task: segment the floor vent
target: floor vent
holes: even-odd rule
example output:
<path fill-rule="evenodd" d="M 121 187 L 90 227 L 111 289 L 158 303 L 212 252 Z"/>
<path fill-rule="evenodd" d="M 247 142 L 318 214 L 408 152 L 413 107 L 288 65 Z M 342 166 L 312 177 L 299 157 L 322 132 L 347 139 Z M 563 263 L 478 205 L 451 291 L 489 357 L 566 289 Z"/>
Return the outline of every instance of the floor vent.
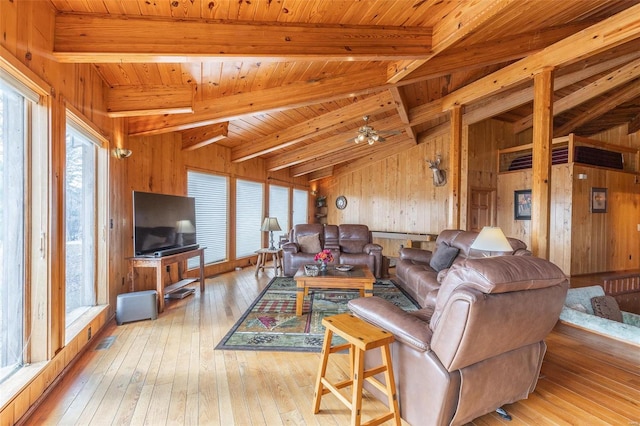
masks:
<path fill-rule="evenodd" d="M 116 336 L 111 336 L 104 338 L 95 348 L 95 350 L 102 350 L 109 349 L 115 340 Z"/>

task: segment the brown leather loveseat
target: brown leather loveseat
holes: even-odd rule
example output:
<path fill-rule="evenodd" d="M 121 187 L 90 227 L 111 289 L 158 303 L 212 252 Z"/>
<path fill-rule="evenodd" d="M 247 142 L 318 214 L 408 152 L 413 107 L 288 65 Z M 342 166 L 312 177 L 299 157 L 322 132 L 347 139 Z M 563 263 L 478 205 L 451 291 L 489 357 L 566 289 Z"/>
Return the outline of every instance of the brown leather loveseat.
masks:
<path fill-rule="evenodd" d="M 436 246 L 434 251 L 411 248 L 401 248 L 396 266 L 397 284 L 405 290 L 417 301 L 420 306 L 425 306 L 430 303 L 434 303 L 439 288 L 438 275 L 440 271 L 448 269 L 452 265 L 460 262 L 468 258 L 484 257 L 485 252 L 470 248 L 479 233 L 474 231 L 454 230 L 443 230 L 436 240 Z M 507 238 L 514 251 L 513 252 L 491 253 L 493 255 L 531 255 L 525 243 L 518 239 Z"/>
<path fill-rule="evenodd" d="M 427 426 L 460 425 L 499 408 L 503 405 L 527 398 L 536 386 L 546 347 L 544 340 L 558 320 L 568 290 L 568 281 L 560 269 L 549 261 L 531 256 L 500 256 L 480 259 L 466 259 L 452 266 L 443 281 L 435 302 L 418 311 L 408 313 L 379 297 L 358 298 L 349 302 L 349 307 L 355 315 L 392 333 L 396 339 L 392 346 L 392 360 L 401 417 L 410 424 Z M 379 351 L 368 351 L 365 356 L 365 369 L 381 364 Z M 381 395 L 375 388 L 369 388 L 382 402 L 387 403 L 386 395 Z"/>
<path fill-rule="evenodd" d="M 299 224 L 292 228 L 289 235 L 289 242 L 283 245 L 283 268 L 285 276 L 293 276 L 301 265 L 314 263 L 315 254 L 324 249 L 330 249 L 334 257 L 334 264 L 366 265 L 376 278 L 380 278 L 382 265 L 382 246 L 372 243 L 372 235 L 367 226 L 360 224 L 327 225 L 317 224 Z"/>

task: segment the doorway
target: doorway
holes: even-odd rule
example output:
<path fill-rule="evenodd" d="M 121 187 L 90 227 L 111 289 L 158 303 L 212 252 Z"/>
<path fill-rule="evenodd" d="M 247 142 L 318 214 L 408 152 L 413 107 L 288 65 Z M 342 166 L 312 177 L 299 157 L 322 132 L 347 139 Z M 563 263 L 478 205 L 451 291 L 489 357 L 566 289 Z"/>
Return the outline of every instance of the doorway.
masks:
<path fill-rule="evenodd" d="M 470 199 L 468 216 L 469 218 L 468 226 L 471 231 L 479 231 L 485 226 L 495 226 L 496 220 L 496 190 L 488 188 L 470 188 Z"/>

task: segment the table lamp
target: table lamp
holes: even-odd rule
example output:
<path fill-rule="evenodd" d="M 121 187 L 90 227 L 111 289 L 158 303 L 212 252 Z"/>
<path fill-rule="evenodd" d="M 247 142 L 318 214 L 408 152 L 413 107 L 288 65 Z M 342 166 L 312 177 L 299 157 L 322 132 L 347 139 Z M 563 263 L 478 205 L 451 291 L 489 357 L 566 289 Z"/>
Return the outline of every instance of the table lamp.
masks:
<path fill-rule="evenodd" d="M 281 229 L 276 217 L 266 217 L 261 227 L 261 231 L 268 231 L 270 234 L 270 245 L 269 250 L 276 250 L 274 244 L 273 231 L 280 231 Z"/>
<path fill-rule="evenodd" d="M 513 249 L 500 227 L 484 226 L 470 247 L 472 249 L 489 252 L 489 255 L 485 254 L 485 257 L 491 257 L 491 252 L 512 252 Z"/>
<path fill-rule="evenodd" d="M 185 234 L 194 234 L 196 231 L 195 227 L 190 220 L 184 219 L 185 220 L 180 220 L 176 222 L 176 226 L 175 230 L 177 238 L 177 245 L 185 245 L 186 243 L 185 238 Z"/>

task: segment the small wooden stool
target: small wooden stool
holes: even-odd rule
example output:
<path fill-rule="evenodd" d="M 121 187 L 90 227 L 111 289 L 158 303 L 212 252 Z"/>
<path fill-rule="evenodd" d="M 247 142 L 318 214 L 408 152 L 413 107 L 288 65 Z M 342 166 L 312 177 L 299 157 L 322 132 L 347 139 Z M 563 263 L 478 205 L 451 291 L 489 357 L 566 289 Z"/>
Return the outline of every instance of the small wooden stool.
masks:
<path fill-rule="evenodd" d="M 377 425 L 394 418 L 396 426 L 401 424 L 394 380 L 389 346 L 394 340 L 394 336 L 386 331 L 372 325 L 348 313 L 323 318 L 322 325 L 326 328 L 322 353 L 322 358 L 317 378 L 314 396 L 314 414 L 319 413 L 321 400 L 324 394 L 331 392 L 352 411 L 351 418 L 351 426 L 368 425 Z M 364 380 L 368 381 L 381 391 L 387 395 L 390 412 L 361 424 L 362 391 Z M 351 377 L 347 380 L 332 385 L 325 377 L 329 355 L 349 348 Z M 364 354 L 367 349 L 381 348 L 383 365 L 364 371 Z M 346 344 L 331 347 L 332 338 L 334 333 L 347 340 Z M 352 397 L 350 402 L 339 390 L 352 385 Z M 373 376 L 384 372 L 386 385 L 382 383 Z"/>
<path fill-rule="evenodd" d="M 279 271 L 283 273 L 282 260 L 282 249 L 276 248 L 274 251 L 268 248 L 264 248 L 256 251 L 258 255 L 256 264 L 255 277 L 261 269 L 264 273 L 264 268 L 271 268 L 270 266 L 266 266 L 267 259 L 267 255 L 271 254 L 273 262 L 273 267 L 275 276 L 279 276 Z"/>

